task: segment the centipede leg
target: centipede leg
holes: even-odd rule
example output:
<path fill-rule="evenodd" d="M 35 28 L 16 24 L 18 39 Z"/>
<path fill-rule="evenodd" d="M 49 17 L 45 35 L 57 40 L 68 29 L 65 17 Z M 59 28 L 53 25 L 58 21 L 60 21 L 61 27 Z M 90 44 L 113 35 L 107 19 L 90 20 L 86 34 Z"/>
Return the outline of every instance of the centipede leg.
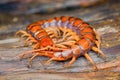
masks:
<path fill-rule="evenodd" d="M 61 57 L 57 58 L 59 57 L 52 57 L 52 58 L 48 60 L 45 64 L 47 65 L 51 63 L 50 62 L 54 60 L 59 61 L 66 60 L 63 58 L 59 58 Z"/>
<path fill-rule="evenodd" d="M 59 48 L 52 46 L 47 46 L 47 47 L 40 49 L 43 50 L 50 50 L 57 51 L 61 51 L 68 50 L 68 48 L 63 49 L 65 48 Z"/>
<path fill-rule="evenodd" d="M 31 50 L 23 53 L 19 55 L 20 59 L 21 61 L 25 55 L 35 52 L 40 51 L 40 49 L 38 50 Z"/>
<path fill-rule="evenodd" d="M 20 37 L 22 38 L 26 37 L 30 37 L 31 36 L 27 33 L 25 34 L 24 34 Z"/>
<path fill-rule="evenodd" d="M 99 41 L 95 41 L 95 43 L 98 48 L 99 50 L 100 48 L 100 42 Z"/>
<path fill-rule="evenodd" d="M 65 41 L 67 42 L 62 42 L 58 44 L 56 44 L 57 46 L 63 48 L 67 48 L 67 47 L 75 44 L 75 41 Z"/>
<path fill-rule="evenodd" d="M 26 32 L 27 31 L 21 30 L 17 32 L 16 31 L 16 35 L 21 34 L 21 38 L 26 37 L 31 37 L 31 35 Z"/>
<path fill-rule="evenodd" d="M 35 57 L 39 55 L 39 53 L 37 53 L 33 55 L 28 62 L 28 68 L 32 67 L 31 66 L 32 61 Z"/>
<path fill-rule="evenodd" d="M 32 61 L 35 57 L 40 56 L 46 56 L 51 57 L 53 53 L 54 52 L 46 51 L 40 51 L 42 52 L 38 52 L 31 57 L 28 63 L 28 68 L 32 67 L 31 66 Z M 51 54 L 51 55 L 50 56 L 50 54 Z"/>
<path fill-rule="evenodd" d="M 93 29 L 96 35 L 97 42 L 96 40 L 95 43 L 97 45 L 98 49 L 100 49 L 100 45 L 101 41 L 100 34 L 94 29 Z"/>
<path fill-rule="evenodd" d="M 71 61 L 63 66 L 67 67 L 71 66 L 71 64 L 75 62 L 76 58 L 76 56 L 73 56 Z"/>
<path fill-rule="evenodd" d="M 16 35 L 21 34 L 20 39 L 21 40 L 23 39 L 21 38 L 27 37 L 25 41 L 24 42 L 24 47 L 29 46 L 29 43 L 32 42 L 36 42 L 36 40 L 29 34 L 25 31 L 23 30 L 19 30 L 16 34 Z"/>
<path fill-rule="evenodd" d="M 106 55 L 99 49 L 95 47 L 92 47 L 92 50 L 99 53 L 100 54 L 101 54 L 105 61 L 106 59 Z"/>
<path fill-rule="evenodd" d="M 23 53 L 19 55 L 21 61 L 24 57 L 24 56 L 28 54 L 29 53 Z"/>
<path fill-rule="evenodd" d="M 52 58 L 48 60 L 45 64 L 45 65 L 49 65 L 51 61 L 52 61 L 56 58 Z"/>
<path fill-rule="evenodd" d="M 26 31 L 22 30 L 18 30 L 20 31 L 16 32 L 16 35 L 21 34 L 19 33 L 26 34 Z"/>
<path fill-rule="evenodd" d="M 35 49 L 38 49 L 40 47 L 39 44 L 40 43 L 37 43 L 31 46 Z M 33 41 L 33 43 L 34 43 L 34 42 Z"/>
<path fill-rule="evenodd" d="M 84 55 L 87 59 L 88 60 L 92 63 L 95 69 L 98 70 L 98 69 L 95 63 L 91 57 L 86 53 Z"/>
<path fill-rule="evenodd" d="M 57 47 L 64 48 L 68 48 L 64 45 L 60 44 L 56 44 Z"/>
<path fill-rule="evenodd" d="M 99 41 L 95 41 L 95 43 L 98 49 L 100 50 L 100 42 Z M 97 55 L 100 56 L 100 54 Z"/>

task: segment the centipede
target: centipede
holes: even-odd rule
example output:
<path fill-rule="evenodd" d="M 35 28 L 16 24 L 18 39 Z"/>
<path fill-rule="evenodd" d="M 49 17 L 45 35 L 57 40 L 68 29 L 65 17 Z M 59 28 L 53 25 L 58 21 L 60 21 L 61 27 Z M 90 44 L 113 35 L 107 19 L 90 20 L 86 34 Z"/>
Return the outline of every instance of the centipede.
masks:
<path fill-rule="evenodd" d="M 28 37 L 24 40 L 25 42 L 25 44 L 32 46 L 33 50 L 26 51 L 19 55 L 21 60 L 22 59 L 26 57 L 25 56 L 30 54 L 32 55 L 28 62 L 28 66 L 30 67 L 33 59 L 38 56 L 43 56 L 51 58 L 44 64 L 48 64 L 52 61 L 62 61 L 71 60 L 66 64 L 63 66 L 68 67 L 70 66 L 75 62 L 77 58 L 80 58 L 80 56 L 84 56 L 85 58 L 91 62 L 95 69 L 98 69 L 95 62 L 94 61 L 90 56 L 88 53 L 89 53 L 91 49 L 93 51 L 95 52 L 102 57 L 103 57 L 104 61 L 106 58 L 106 56 L 100 48 L 101 41 L 101 37 L 100 36 L 94 28 L 86 22 L 79 18 L 68 16 L 63 16 L 59 17 L 56 17 L 45 20 L 41 20 L 33 23 L 27 26 L 26 29 L 27 30 L 20 30 L 15 34 L 21 34 L 20 38 Z"/>

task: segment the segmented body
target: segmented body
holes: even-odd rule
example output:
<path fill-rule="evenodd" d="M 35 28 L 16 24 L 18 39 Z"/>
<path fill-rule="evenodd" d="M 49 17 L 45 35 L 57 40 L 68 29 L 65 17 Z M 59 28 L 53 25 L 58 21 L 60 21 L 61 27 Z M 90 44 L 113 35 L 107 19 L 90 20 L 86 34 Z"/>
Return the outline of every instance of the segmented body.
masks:
<path fill-rule="evenodd" d="M 22 37 L 26 36 L 28 37 L 26 41 L 31 41 L 29 42 L 34 43 L 32 45 L 35 50 L 33 50 L 26 52 L 22 54 L 21 58 L 23 58 L 24 55 L 31 53 L 33 53 L 33 55 L 31 59 L 30 60 L 29 64 L 30 64 L 34 57 L 39 56 L 46 56 L 52 58 L 46 62 L 48 63 L 53 60 L 60 61 L 64 61 L 70 58 L 72 58 L 72 60 L 65 66 L 68 66 L 72 64 L 76 59 L 78 57 L 82 55 L 83 55 L 97 68 L 94 62 L 90 56 L 88 54 L 89 51 L 92 50 L 99 53 L 105 58 L 105 57 L 104 53 L 100 50 L 100 38 L 98 34 L 96 32 L 89 24 L 78 18 L 63 16 L 61 17 L 52 18 L 48 20 L 44 20 L 33 23 L 29 25 L 26 29 L 26 31 L 20 31 L 17 33 L 23 33 L 23 35 Z"/>

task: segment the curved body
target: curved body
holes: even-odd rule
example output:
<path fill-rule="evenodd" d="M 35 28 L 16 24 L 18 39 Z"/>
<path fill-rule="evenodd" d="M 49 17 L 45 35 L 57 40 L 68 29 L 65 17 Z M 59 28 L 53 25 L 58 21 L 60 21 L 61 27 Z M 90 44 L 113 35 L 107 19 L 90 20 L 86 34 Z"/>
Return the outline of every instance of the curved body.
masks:
<path fill-rule="evenodd" d="M 24 34 L 23 35 L 28 37 L 29 38 L 25 41 L 30 41 L 31 43 L 35 43 L 34 47 L 32 47 L 36 50 L 33 50 L 26 52 L 22 54 L 21 58 L 23 58 L 23 56 L 29 53 L 33 53 L 34 51 L 34 54 L 30 60 L 29 64 L 30 62 L 31 64 L 32 59 L 37 56 L 46 56 L 52 58 L 46 62 L 48 63 L 53 60 L 60 61 L 64 61 L 70 58 L 72 58 L 72 60 L 65 66 L 70 66 L 76 59 L 78 57 L 82 55 L 84 55 L 97 69 L 97 67 L 92 59 L 88 54 L 89 51 L 92 50 L 99 53 L 100 54 L 105 58 L 105 57 L 104 53 L 100 50 L 100 46 L 101 40 L 100 42 L 100 37 L 97 33 L 89 24 L 78 18 L 65 16 L 61 16 L 63 17 L 58 17 L 52 18 L 48 20 L 43 20 L 30 24 L 26 29 L 26 31 L 19 31 Z"/>

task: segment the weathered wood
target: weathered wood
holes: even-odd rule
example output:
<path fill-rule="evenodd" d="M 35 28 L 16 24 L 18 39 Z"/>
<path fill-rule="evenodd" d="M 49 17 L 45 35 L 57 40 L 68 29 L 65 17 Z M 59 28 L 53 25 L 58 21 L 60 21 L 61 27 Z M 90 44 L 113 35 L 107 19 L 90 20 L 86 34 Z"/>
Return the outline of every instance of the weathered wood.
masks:
<path fill-rule="evenodd" d="M 69 79 L 67 78 L 76 79 L 76 78 L 83 79 L 93 79 L 100 80 L 104 78 L 105 79 L 113 79 L 119 80 L 120 70 L 120 2 L 119 0 L 115 1 L 111 0 L 107 3 L 105 3 L 101 5 L 98 5 L 82 9 L 78 9 L 70 11 L 61 11 L 51 14 L 37 14 L 22 16 L 14 16 L 7 18 L 7 22 L 4 18 L 4 16 L 1 18 L 5 20 L 3 21 L 1 20 L 2 22 L 0 26 L 0 39 L 4 39 L 0 41 L 0 80 L 4 80 L 6 79 L 11 80 L 16 79 L 20 80 L 24 79 L 28 80 L 30 79 L 34 80 L 45 79 L 49 80 L 52 79 Z M 101 57 L 97 57 L 97 54 L 91 51 L 89 54 L 90 54 L 93 59 L 97 64 L 97 65 L 100 70 L 95 72 L 91 72 L 94 71 L 93 67 L 89 61 L 88 61 L 83 57 L 78 58 L 76 62 L 69 68 L 65 68 L 64 69 L 63 64 L 67 63 L 70 60 L 63 62 L 58 62 L 54 61 L 48 66 L 44 65 L 44 62 L 49 59 L 45 57 L 38 57 L 33 60 L 33 63 L 31 68 L 27 68 L 26 65 L 28 59 L 24 59 L 20 62 L 19 59 L 17 55 L 22 53 L 23 52 L 32 49 L 29 47 L 23 47 L 15 48 L 15 46 L 22 46 L 23 44 L 22 42 L 18 42 L 18 41 L 19 40 L 14 37 L 13 37 L 16 31 L 21 28 L 25 28 L 26 25 L 31 22 L 43 19 L 57 16 L 61 16 L 62 15 L 73 16 L 81 18 L 86 21 L 90 23 L 99 33 L 102 37 L 102 42 L 101 47 L 103 51 L 107 56 L 107 60 L 108 61 L 104 62 Z M 12 22 L 12 17 L 17 18 L 19 20 L 13 20 Z M 22 23 L 22 22 L 24 22 L 24 27 Z M 72 72 L 78 72 L 76 73 L 70 73 Z"/>

